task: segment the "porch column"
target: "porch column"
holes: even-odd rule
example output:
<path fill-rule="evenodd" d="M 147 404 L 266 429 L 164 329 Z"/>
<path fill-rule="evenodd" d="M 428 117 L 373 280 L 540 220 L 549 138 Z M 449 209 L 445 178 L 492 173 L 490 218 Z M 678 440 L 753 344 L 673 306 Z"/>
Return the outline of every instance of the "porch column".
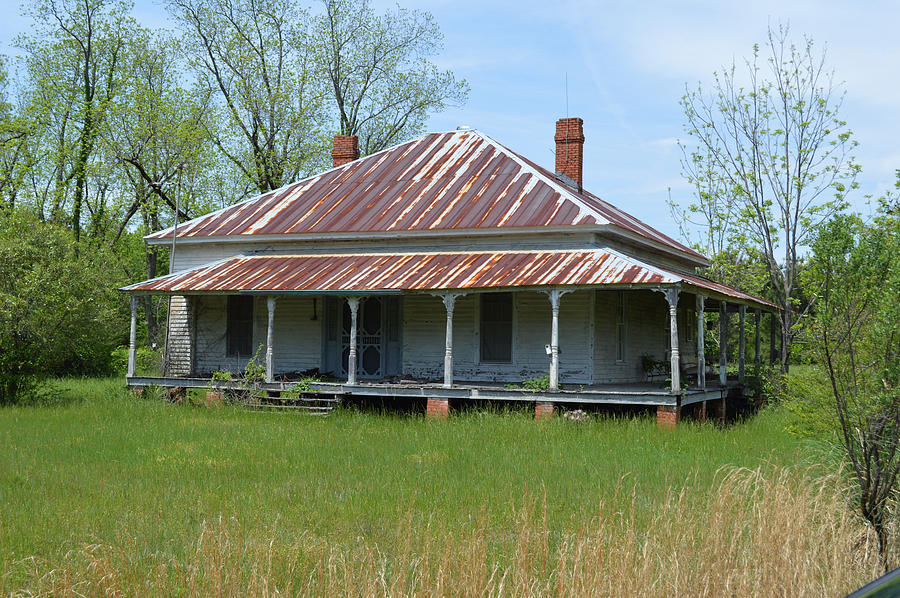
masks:
<path fill-rule="evenodd" d="M 453 316 L 456 299 L 463 295 L 459 293 L 445 293 L 440 296 L 444 304 L 446 311 L 445 351 L 444 366 L 444 388 L 451 388 L 453 384 Z"/>
<path fill-rule="evenodd" d="M 549 391 L 554 392 L 559 391 L 559 308 L 561 296 L 566 292 L 559 289 L 553 289 L 546 292 L 551 303 L 552 318 L 551 325 L 551 338 L 550 347 L 551 351 L 550 358 Z"/>
<path fill-rule="evenodd" d="M 698 294 L 696 298 L 697 328 L 697 357 L 698 379 L 698 385 L 701 389 L 706 390 L 705 349 L 705 296 Z"/>
<path fill-rule="evenodd" d="M 721 386 L 726 386 L 727 382 L 727 303 L 724 301 L 720 301 L 719 316 L 719 341 L 720 347 L 719 380 Z"/>
<path fill-rule="evenodd" d="M 132 294 L 130 300 L 131 313 L 130 328 L 129 345 L 127 369 L 127 377 L 134 377 L 136 372 L 136 338 L 137 316 L 137 296 Z"/>
<path fill-rule="evenodd" d="M 755 338 L 755 367 L 758 375 L 761 366 L 760 341 L 761 336 L 760 332 L 761 320 L 761 310 L 757 308 L 754 310 L 755 314 L 755 325 L 756 329 Z"/>
<path fill-rule="evenodd" d="M 670 339 L 670 365 L 671 393 L 676 394 L 681 393 L 680 376 L 680 355 L 677 320 L 677 310 L 679 294 L 679 289 L 675 287 L 664 288 L 664 294 L 668 303 L 669 309 Z"/>
<path fill-rule="evenodd" d="M 348 297 L 346 298 L 351 314 L 351 321 L 350 338 L 348 362 L 348 385 L 355 385 L 357 382 L 357 332 L 358 313 L 360 302 L 360 297 Z"/>
<path fill-rule="evenodd" d="M 266 301 L 268 314 L 267 329 L 265 362 L 266 368 L 266 382 L 270 383 L 274 381 L 274 320 L 276 297 L 267 297 Z"/>
<path fill-rule="evenodd" d="M 770 361 L 769 365 L 774 366 L 776 359 L 775 347 L 776 335 L 776 316 L 774 312 L 770 312 L 770 342 L 769 353 Z"/>
<path fill-rule="evenodd" d="M 739 382 L 743 384 L 745 377 L 745 359 L 746 353 L 745 330 L 746 305 L 739 305 Z"/>

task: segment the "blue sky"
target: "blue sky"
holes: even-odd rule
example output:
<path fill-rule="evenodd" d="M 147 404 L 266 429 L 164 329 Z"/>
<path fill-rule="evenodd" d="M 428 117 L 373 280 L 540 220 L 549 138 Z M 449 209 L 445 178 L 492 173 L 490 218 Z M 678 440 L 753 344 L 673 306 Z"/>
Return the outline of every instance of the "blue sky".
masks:
<path fill-rule="evenodd" d="M 795 39 L 809 34 L 819 46 L 825 46 L 837 81 L 845 83 L 846 96 L 841 113 L 860 143 L 856 156 L 863 169 L 853 206 L 866 213 L 864 194 L 880 194 L 893 187 L 895 169 L 900 168 L 900 83 L 900 38 L 895 31 L 900 18 L 900 3 L 876 1 L 856 3 L 825 0 L 803 1 L 708 2 L 684 0 L 677 2 L 599 2 L 559 0 L 555 2 L 436 0 L 417 2 L 401 1 L 402 6 L 431 11 L 445 35 L 445 48 L 436 62 L 468 80 L 472 90 L 467 105 L 431 117 L 429 130 L 449 130 L 463 124 L 472 126 L 541 164 L 552 168 L 554 122 L 567 114 L 565 81 L 568 76 L 568 114 L 585 120 L 585 187 L 668 234 L 679 234 L 665 203 L 670 188 L 674 200 L 690 202 L 690 189 L 682 179 L 676 140 L 685 137 L 679 100 L 687 85 L 709 84 L 713 70 L 750 54 L 753 43 L 763 41 L 769 23 L 789 22 Z M 28 27 L 28 20 L 9 9 L 0 26 L 1 51 L 9 54 L 11 39 Z M 166 14 L 157 1 L 138 0 L 134 15 L 146 26 L 166 26 Z M 377 0 L 375 5 L 385 8 L 395 3 Z"/>

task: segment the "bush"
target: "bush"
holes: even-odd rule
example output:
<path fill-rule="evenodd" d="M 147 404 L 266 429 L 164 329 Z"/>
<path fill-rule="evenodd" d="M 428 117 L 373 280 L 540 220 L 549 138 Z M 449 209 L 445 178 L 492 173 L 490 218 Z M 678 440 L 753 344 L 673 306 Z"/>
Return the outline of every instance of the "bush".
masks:
<path fill-rule="evenodd" d="M 69 230 L 56 224 L 43 222 L 22 211 L 0 212 L 0 405 L 11 403 L 33 391 L 41 378 L 48 375 L 109 373 L 113 368 L 112 349 L 121 341 L 125 331 L 124 297 L 115 290 L 119 283 L 114 258 L 103 248 L 76 244 Z"/>

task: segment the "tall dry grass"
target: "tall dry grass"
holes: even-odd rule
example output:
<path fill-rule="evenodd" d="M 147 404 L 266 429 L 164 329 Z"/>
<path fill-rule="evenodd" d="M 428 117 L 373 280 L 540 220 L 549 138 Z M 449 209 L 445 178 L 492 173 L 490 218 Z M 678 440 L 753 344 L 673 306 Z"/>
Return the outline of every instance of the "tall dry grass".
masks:
<path fill-rule="evenodd" d="M 390 553 L 361 537 L 340 546 L 306 533 L 294 534 L 273 525 L 265 538 L 245 535 L 236 520 L 206 522 L 201 535 L 181 559 L 137 552 L 124 540 L 113 545 L 87 545 L 55 563 L 26 559 L 8 565 L 2 579 L 27 579 L 26 585 L 4 591 L 16 595 L 81 596 L 101 595 L 274 596 L 280 595 L 439 596 L 841 596 L 880 573 L 874 539 L 848 506 L 840 475 L 820 475 L 792 467 L 722 469 L 711 492 L 693 479 L 670 487 L 649 518 L 641 511 L 648 508 L 624 482 L 614 503 L 627 506 L 613 511 L 601 503 L 583 506 L 583 516 L 561 533 L 549 525 L 545 502 L 532 496 L 519 507 L 513 529 L 498 529 L 483 515 L 462 533 L 444 532 L 439 513 L 424 518 L 412 512 L 399 526 Z"/>

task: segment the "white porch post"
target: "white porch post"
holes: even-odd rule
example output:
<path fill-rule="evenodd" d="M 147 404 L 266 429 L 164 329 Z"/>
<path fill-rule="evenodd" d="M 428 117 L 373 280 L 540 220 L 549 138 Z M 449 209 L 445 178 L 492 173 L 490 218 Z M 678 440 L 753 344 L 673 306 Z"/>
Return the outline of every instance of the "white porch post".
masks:
<path fill-rule="evenodd" d="M 355 385 L 357 382 L 357 345 L 358 313 L 360 302 L 360 297 L 348 297 L 346 298 L 351 314 L 351 321 L 350 338 L 348 362 L 348 385 Z"/>
<path fill-rule="evenodd" d="M 746 353 L 745 330 L 746 305 L 739 305 L 739 382 L 743 383 L 745 378 L 745 359 Z"/>
<path fill-rule="evenodd" d="M 758 374 L 761 364 L 761 351 L 760 340 L 761 336 L 760 332 L 761 320 L 761 310 L 757 308 L 754 310 L 755 314 L 755 362 L 755 366 Z"/>
<path fill-rule="evenodd" d="M 267 297 L 266 301 L 268 314 L 267 327 L 265 365 L 266 363 L 266 382 L 270 383 L 274 381 L 274 321 L 276 297 Z"/>
<path fill-rule="evenodd" d="M 676 287 L 669 287 L 663 291 L 669 307 L 670 341 L 670 368 L 671 390 L 672 394 L 677 394 L 681 392 L 680 378 L 680 355 L 677 320 L 677 310 L 679 294 L 679 289 Z"/>
<path fill-rule="evenodd" d="M 696 298 L 697 328 L 697 357 L 698 379 L 698 385 L 701 389 L 706 390 L 705 346 L 705 296 L 698 294 Z"/>
<path fill-rule="evenodd" d="M 137 316 L 137 296 L 132 293 L 130 302 L 131 312 L 129 344 L 127 371 L 127 377 L 134 377 L 136 372 L 136 338 Z"/>
<path fill-rule="evenodd" d="M 553 289 L 546 292 L 551 303 L 552 318 L 551 323 L 550 361 L 549 388 L 550 392 L 555 392 L 559 390 L 559 309 L 561 296 L 566 292 L 559 289 Z"/>
<path fill-rule="evenodd" d="M 459 293 L 446 293 L 441 295 L 446 311 L 445 351 L 444 368 L 444 388 L 451 388 L 453 384 L 453 316 L 456 299 L 463 295 Z"/>
<path fill-rule="evenodd" d="M 726 386 L 727 382 L 727 303 L 724 301 L 720 301 L 719 318 L 719 338 L 720 350 L 719 377 L 721 386 Z"/>

